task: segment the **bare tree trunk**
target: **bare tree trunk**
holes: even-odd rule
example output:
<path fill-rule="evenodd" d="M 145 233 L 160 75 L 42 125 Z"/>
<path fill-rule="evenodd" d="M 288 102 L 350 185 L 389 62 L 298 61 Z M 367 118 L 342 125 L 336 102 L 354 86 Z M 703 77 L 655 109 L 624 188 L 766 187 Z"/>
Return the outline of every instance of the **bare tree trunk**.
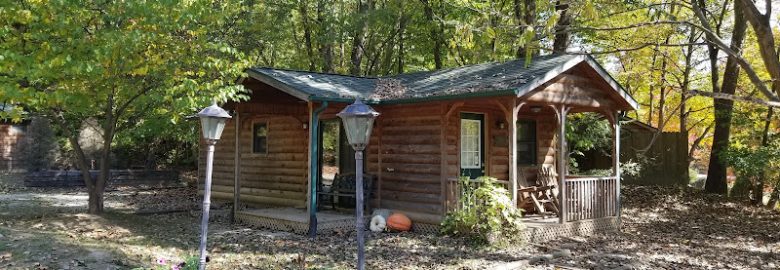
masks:
<path fill-rule="evenodd" d="M 715 124 L 707 180 L 705 186 L 705 190 L 711 193 L 724 194 L 728 194 L 727 177 L 727 164 L 721 158 L 721 153 L 727 149 L 730 137 L 730 131 L 733 107 L 733 100 L 714 99 Z M 735 51 L 741 50 L 747 26 L 742 10 L 742 6 L 739 1 L 735 1 L 734 6 L 734 25 L 730 48 Z M 720 89 L 720 93 L 735 94 L 740 69 L 735 57 L 729 55 L 723 75 L 723 83 Z M 713 87 L 716 89 L 717 82 L 713 79 Z M 711 61 L 718 61 L 712 59 L 714 54 L 710 53 Z M 716 64 L 712 68 L 717 69 L 717 62 Z M 717 52 L 715 52 L 713 57 L 717 57 Z"/>
<path fill-rule="evenodd" d="M 351 52 L 351 59 L 350 74 L 355 75 L 361 75 L 361 65 L 364 52 L 365 34 L 367 27 L 367 14 L 373 5 L 373 0 L 368 0 L 365 2 L 362 0 L 357 0 L 358 8 L 357 14 L 358 22 L 353 38 L 353 42 Z"/>
<path fill-rule="evenodd" d="M 320 48 L 319 48 L 322 59 L 323 68 L 323 72 L 330 73 L 334 73 L 333 56 L 333 44 L 331 40 L 331 34 L 330 22 L 327 21 L 325 13 L 325 8 L 326 8 L 324 0 L 318 0 L 317 5 L 317 21 L 320 26 L 319 41 Z"/>
<path fill-rule="evenodd" d="M 568 1 L 564 0 L 557 0 L 555 6 L 555 11 L 561 14 L 555 27 L 555 33 L 553 45 L 553 53 L 565 53 L 565 52 L 569 45 L 570 37 L 570 33 L 567 31 L 571 21 L 571 16 L 569 12 L 569 5 Z"/>

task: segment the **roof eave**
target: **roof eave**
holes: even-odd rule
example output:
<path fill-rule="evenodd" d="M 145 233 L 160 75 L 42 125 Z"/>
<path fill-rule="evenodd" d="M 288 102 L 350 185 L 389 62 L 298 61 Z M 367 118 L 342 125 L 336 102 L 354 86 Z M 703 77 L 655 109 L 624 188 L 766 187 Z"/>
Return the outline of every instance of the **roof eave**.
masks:
<path fill-rule="evenodd" d="M 304 92 L 294 88 L 268 75 L 251 68 L 246 73 L 252 78 L 267 84 L 283 92 L 293 96 L 304 101 L 313 101 L 314 96 L 309 93 Z"/>

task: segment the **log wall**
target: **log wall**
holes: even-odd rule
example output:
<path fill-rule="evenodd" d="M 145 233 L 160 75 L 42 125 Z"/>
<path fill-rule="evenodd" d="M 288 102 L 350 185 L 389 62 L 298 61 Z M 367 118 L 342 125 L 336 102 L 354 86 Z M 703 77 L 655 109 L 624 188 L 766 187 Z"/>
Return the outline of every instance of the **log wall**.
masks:
<path fill-rule="evenodd" d="M 254 91 L 249 102 L 225 105 L 226 109 L 233 109 L 239 113 L 239 151 L 240 199 L 241 203 L 253 207 L 285 206 L 296 207 L 305 207 L 307 200 L 308 176 L 308 129 L 304 129 L 304 123 L 308 123 L 308 105 L 290 96 L 275 90 L 269 86 L 255 81 L 251 81 L 245 85 Z M 212 195 L 215 199 L 232 200 L 234 191 L 236 146 L 236 118 L 228 121 L 221 139 L 216 145 L 212 183 Z M 252 133 L 253 123 L 266 122 L 268 129 L 266 154 L 252 153 Z M 202 182 L 204 175 L 206 150 L 205 143 L 201 141 L 199 167 L 199 175 Z"/>

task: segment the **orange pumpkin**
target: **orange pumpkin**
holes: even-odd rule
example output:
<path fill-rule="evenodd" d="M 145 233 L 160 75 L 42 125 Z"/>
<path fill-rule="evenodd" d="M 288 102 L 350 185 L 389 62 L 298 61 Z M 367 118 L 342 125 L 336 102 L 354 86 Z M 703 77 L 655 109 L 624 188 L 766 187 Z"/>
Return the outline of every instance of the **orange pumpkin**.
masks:
<path fill-rule="evenodd" d="M 388 229 L 395 231 L 407 231 L 411 230 L 412 221 L 405 215 L 401 213 L 394 213 L 387 218 L 386 225 Z"/>

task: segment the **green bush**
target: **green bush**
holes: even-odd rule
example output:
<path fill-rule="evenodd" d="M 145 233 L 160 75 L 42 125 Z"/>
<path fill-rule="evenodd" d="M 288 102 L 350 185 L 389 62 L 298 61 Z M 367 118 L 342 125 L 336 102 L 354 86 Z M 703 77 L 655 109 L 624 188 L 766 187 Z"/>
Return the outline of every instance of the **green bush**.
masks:
<path fill-rule="evenodd" d="M 498 245 L 515 244 L 522 241 L 521 236 L 525 227 L 521 220 L 521 211 L 514 207 L 508 191 L 496 183 L 496 179 L 491 177 L 480 177 L 481 183 L 472 183 L 467 177 L 463 177 L 459 182 L 462 188 L 458 208 L 448 213 L 442 222 L 441 227 L 443 234 L 466 237 L 472 240 L 477 244 L 485 244 Z"/>

